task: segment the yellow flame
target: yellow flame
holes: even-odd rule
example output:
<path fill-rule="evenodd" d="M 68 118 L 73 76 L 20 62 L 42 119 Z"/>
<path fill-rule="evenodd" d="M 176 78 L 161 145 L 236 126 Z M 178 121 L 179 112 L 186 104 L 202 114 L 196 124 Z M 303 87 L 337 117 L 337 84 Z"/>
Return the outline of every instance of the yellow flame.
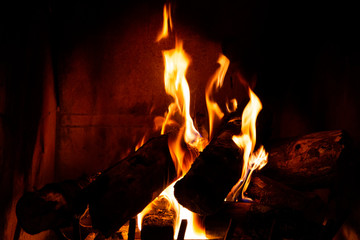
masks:
<path fill-rule="evenodd" d="M 165 133 L 168 126 L 173 125 L 179 126 L 179 131 L 174 140 L 171 136 L 168 145 L 177 173 L 178 180 L 187 173 L 199 151 L 202 151 L 207 144 L 207 142 L 199 133 L 196 129 L 190 114 L 190 90 L 186 78 L 186 72 L 191 60 L 184 50 L 182 41 L 176 40 L 174 49 L 162 51 L 163 55 L 165 67 L 164 72 L 164 78 L 165 92 L 173 97 L 173 102 L 169 105 L 168 110 L 164 117 L 157 117 L 155 120 L 155 126 L 157 127 L 162 123 L 161 134 Z M 194 214 L 181 206 L 177 201 L 174 195 L 174 182 L 161 193 L 159 197 L 165 197 L 170 201 L 172 208 L 176 209 L 177 215 L 174 232 L 176 235 L 180 227 L 181 219 L 188 219 L 188 226 L 185 235 L 185 239 L 206 239 L 204 229 L 199 228 L 198 224 L 194 220 Z M 168 28 L 172 29 L 170 5 L 164 5 L 163 20 L 163 29 L 156 40 L 159 41 L 168 36 Z M 154 207 L 153 200 L 138 216 L 138 224 L 141 230 L 141 224 L 143 217 Z M 184 149 L 184 142 L 198 151 L 194 154 L 185 147 Z M 180 116 L 180 123 L 178 120 L 175 116 Z"/>
<path fill-rule="evenodd" d="M 209 141 L 213 136 L 213 131 L 215 124 L 218 124 L 222 118 L 223 118 L 224 114 L 217 103 L 213 100 L 213 95 L 215 91 L 222 87 L 225 76 L 230 63 L 230 61 L 224 55 L 220 55 L 218 62 L 220 66 L 212 77 L 208 83 L 205 91 L 205 95 L 208 114 L 209 120 Z"/>
<path fill-rule="evenodd" d="M 179 112 L 183 119 L 185 124 L 184 135 L 184 141 L 192 146 L 197 146 L 201 138 L 200 134 L 195 128 L 192 119 L 190 115 L 190 93 L 189 86 L 186 79 L 186 72 L 188 67 L 191 60 L 184 50 L 183 45 L 181 41 L 176 41 L 176 45 L 175 49 L 163 51 L 163 55 L 165 64 L 164 80 L 166 93 L 172 96 L 175 101 L 169 106 L 169 110 L 163 125 L 162 132 L 163 134 L 165 132 L 165 128 L 171 116 L 175 114 L 175 112 Z"/>
<path fill-rule="evenodd" d="M 232 139 L 239 148 L 243 150 L 243 165 L 241 177 L 231 190 L 226 199 L 228 201 L 235 201 L 240 193 L 241 190 L 241 195 L 242 199 L 246 199 L 244 193 L 247 189 L 252 172 L 256 169 L 260 169 L 266 165 L 268 155 L 262 145 L 257 152 L 253 153 L 255 147 L 256 141 L 256 120 L 258 115 L 262 108 L 262 105 L 259 99 L 253 91 L 248 87 L 250 100 L 246 106 L 242 114 L 242 120 L 241 135 L 234 135 Z"/>
<path fill-rule="evenodd" d="M 156 41 L 157 42 L 158 42 L 164 38 L 168 37 L 168 30 L 169 26 L 171 31 L 172 30 L 173 24 L 172 25 L 171 11 L 171 7 L 170 2 L 167 6 L 167 4 L 164 5 L 163 12 L 163 26 L 162 30 L 158 35 Z"/>

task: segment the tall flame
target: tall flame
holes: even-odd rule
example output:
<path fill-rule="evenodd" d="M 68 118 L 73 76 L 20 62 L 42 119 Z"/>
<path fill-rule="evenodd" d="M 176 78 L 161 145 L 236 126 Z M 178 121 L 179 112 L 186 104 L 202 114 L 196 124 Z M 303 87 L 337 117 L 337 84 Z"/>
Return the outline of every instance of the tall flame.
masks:
<path fill-rule="evenodd" d="M 172 96 L 173 101 L 169 106 L 162 124 L 161 134 L 165 133 L 168 126 L 177 122 L 180 127 L 179 132 L 175 140 L 169 138 L 169 149 L 177 172 L 178 180 L 187 173 L 196 156 L 190 153 L 189 150 L 183 147 L 185 143 L 201 152 L 207 142 L 199 133 L 196 129 L 190 114 L 190 90 L 186 78 L 186 72 L 191 60 L 187 53 L 184 51 L 182 41 L 176 39 L 175 45 L 175 49 L 166 50 L 162 52 L 165 65 L 164 74 L 164 80 L 165 90 L 168 95 Z M 177 212 L 177 218 L 175 222 L 175 233 L 177 233 L 180 227 L 180 219 L 188 219 L 188 227 L 185 236 L 186 239 L 206 239 L 204 231 L 197 226 L 194 214 L 180 205 L 176 200 L 174 196 L 174 182 L 162 192 L 159 197 L 166 197 Z M 169 4 L 164 6 L 163 19 L 163 31 L 159 34 L 157 41 L 167 37 L 169 26 L 172 30 L 172 23 Z M 144 215 L 154 207 L 151 202 L 138 216 L 138 224 L 141 228 L 141 222 Z M 175 116 L 180 116 L 180 122 L 178 120 Z M 155 120 L 159 123 L 159 117 Z"/>
<path fill-rule="evenodd" d="M 183 45 L 181 41 L 176 41 L 176 45 L 175 49 L 163 51 L 165 66 L 164 80 L 166 93 L 170 95 L 174 98 L 174 102 L 169 107 L 169 114 L 172 114 L 175 109 L 179 111 L 185 122 L 185 132 L 184 139 L 186 143 L 193 144 L 200 138 L 200 135 L 194 126 L 193 121 L 190 115 L 190 93 L 189 86 L 185 77 L 188 66 L 190 62 L 190 58 L 183 49 Z M 164 126 L 168 123 L 165 121 Z M 174 104 L 176 108 L 173 106 Z"/>
<path fill-rule="evenodd" d="M 182 41 L 175 39 L 175 48 L 162 51 L 165 66 L 164 73 L 164 80 L 165 90 L 168 95 L 172 96 L 173 101 L 169 106 L 164 118 L 158 117 L 155 120 L 157 126 L 161 125 L 161 134 L 165 134 L 167 126 L 174 125 L 179 126 L 179 131 L 175 139 L 169 138 L 168 146 L 177 172 L 178 180 L 182 178 L 190 168 L 198 152 L 202 151 L 214 134 L 214 128 L 220 121 L 223 118 L 224 114 L 214 99 L 214 94 L 218 89 L 222 87 L 225 76 L 230 63 L 224 55 L 220 55 L 218 62 L 220 66 L 208 83 L 206 89 L 206 102 L 209 118 L 209 139 L 204 139 L 195 128 L 193 121 L 190 115 L 190 91 L 188 83 L 186 79 L 186 73 L 191 60 L 187 53 L 184 51 Z M 256 118 L 262 107 L 261 102 L 249 87 L 250 100 L 245 108 L 242 115 L 242 123 L 241 134 L 237 136 L 233 136 L 233 140 L 240 149 L 242 149 L 244 154 L 243 159 L 244 164 L 241 176 L 239 180 L 228 195 L 226 200 L 234 201 L 240 193 L 244 200 L 244 192 L 248 186 L 251 174 L 256 169 L 262 168 L 267 163 L 267 154 L 262 146 L 254 153 L 256 141 Z M 177 218 L 175 224 L 175 234 L 178 232 L 181 219 L 188 219 L 188 226 L 185 236 L 186 239 L 206 239 L 205 232 L 195 220 L 195 214 L 184 208 L 177 202 L 174 196 L 174 182 L 163 191 L 158 198 L 166 197 L 177 212 Z M 169 35 L 169 27 L 172 31 L 171 7 L 170 4 L 165 4 L 163 11 L 163 28 L 156 41 L 160 41 Z M 141 230 L 141 222 L 144 215 L 154 207 L 154 202 L 148 205 L 138 216 L 138 224 Z M 235 111 L 237 107 L 236 99 L 232 99 L 226 106 L 229 113 Z M 186 144 L 197 150 L 196 154 L 192 154 L 188 148 L 183 146 Z"/>
<path fill-rule="evenodd" d="M 258 115 L 262 108 L 262 105 L 259 99 L 253 91 L 249 88 L 248 88 L 250 100 L 243 111 L 242 116 L 242 120 L 241 135 L 234 135 L 232 139 L 239 148 L 243 150 L 243 165 L 241 177 L 231 190 L 226 199 L 228 201 L 235 201 L 241 192 L 241 198 L 245 200 L 244 192 L 245 192 L 248 186 L 252 172 L 256 169 L 260 169 L 266 165 L 268 155 L 262 145 L 254 154 L 253 152 L 255 147 L 256 141 L 256 120 Z"/>
<path fill-rule="evenodd" d="M 225 76 L 226 73 L 229 66 L 230 62 L 226 56 L 222 55 L 221 54 L 217 62 L 221 65 L 220 66 L 208 83 L 205 92 L 206 103 L 208 112 L 209 122 L 209 140 L 212 138 L 214 125 L 219 123 L 222 118 L 223 118 L 224 114 L 217 103 L 214 101 L 213 97 L 213 93 L 217 90 L 222 87 Z"/>

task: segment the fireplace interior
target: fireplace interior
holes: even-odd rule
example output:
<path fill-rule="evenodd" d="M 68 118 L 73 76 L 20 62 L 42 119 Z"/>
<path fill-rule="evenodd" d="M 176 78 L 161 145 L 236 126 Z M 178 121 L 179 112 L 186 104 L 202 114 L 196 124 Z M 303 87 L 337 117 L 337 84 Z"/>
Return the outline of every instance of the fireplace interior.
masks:
<path fill-rule="evenodd" d="M 155 42 L 162 25 L 164 1 L 120 1 L 108 0 L 100 2 L 43 0 L 38 2 L 4 1 L 0 8 L 0 116 L 0 239 L 61 239 L 64 229 L 52 229 L 33 234 L 24 231 L 16 215 L 16 204 L 24 193 L 38 191 L 47 184 L 86 178 L 103 171 L 135 151 L 135 147 L 146 134 L 146 140 L 160 135 L 153 130 L 155 117 L 164 116 L 172 99 L 164 90 L 164 67 L 162 51 L 173 48 L 175 37 L 174 33 L 167 39 Z M 183 39 L 183 48 L 192 57 L 186 76 L 189 85 L 191 101 L 190 114 L 202 135 L 209 128 L 205 97 L 206 84 L 218 67 L 217 60 L 221 52 L 231 61 L 223 85 L 215 97 L 221 108 L 226 109 L 226 102 L 236 97 L 243 109 L 248 98 L 244 85 L 239 80 L 240 75 L 261 99 L 263 108 L 258 117 L 258 143 L 272 150 L 274 145 L 313 133 L 328 132 L 341 135 L 341 144 L 346 146 L 337 159 L 335 173 L 328 182 L 312 187 L 288 187 L 286 180 L 275 179 L 282 183 L 280 187 L 260 174 L 253 177 L 253 185 L 277 189 L 268 193 L 273 199 L 286 198 L 300 201 L 304 195 L 298 195 L 293 190 L 319 197 L 326 208 L 320 235 L 309 236 L 315 231 L 300 217 L 290 225 L 286 225 L 287 219 L 293 219 L 296 214 L 278 210 L 280 218 L 274 218 L 265 212 L 242 223 L 233 221 L 240 213 L 236 203 L 230 204 L 207 219 L 210 232 L 216 232 L 218 239 L 244 239 L 360 239 L 360 195 L 359 191 L 360 149 L 360 51 L 358 34 L 359 16 L 351 2 L 307 1 L 298 2 L 257 0 L 253 1 L 205 1 L 173 0 L 171 4 L 176 37 Z M 250 236 L 238 230 L 240 224 L 253 226 L 254 234 Z M 315 163 L 309 172 L 322 168 Z M 277 197 L 270 195 L 274 192 L 278 193 Z"/>

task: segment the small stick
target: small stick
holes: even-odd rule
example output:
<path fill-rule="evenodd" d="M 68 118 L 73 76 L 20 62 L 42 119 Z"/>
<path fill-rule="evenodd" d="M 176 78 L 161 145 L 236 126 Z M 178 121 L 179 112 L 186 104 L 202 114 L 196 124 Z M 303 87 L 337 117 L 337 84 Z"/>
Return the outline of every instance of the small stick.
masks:
<path fill-rule="evenodd" d="M 135 240 L 135 236 L 136 220 L 133 218 L 129 220 L 128 238 L 128 240 Z"/>
<path fill-rule="evenodd" d="M 177 240 L 184 240 L 186 230 L 187 226 L 187 220 L 185 219 L 184 218 L 181 222 L 181 223 L 178 234 Z"/>

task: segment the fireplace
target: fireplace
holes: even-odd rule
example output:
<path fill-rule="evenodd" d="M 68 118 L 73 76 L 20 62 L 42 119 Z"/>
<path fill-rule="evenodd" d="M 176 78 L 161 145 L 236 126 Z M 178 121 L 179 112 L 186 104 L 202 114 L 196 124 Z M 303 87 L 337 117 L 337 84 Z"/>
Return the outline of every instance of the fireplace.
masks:
<path fill-rule="evenodd" d="M 2 9 L 1 38 L 0 118 L 1 188 L 3 195 L 1 202 L 1 233 L 3 239 L 44 239 L 58 236 L 52 231 L 47 231 L 31 236 L 22 230 L 15 215 L 15 205 L 24 192 L 39 190 L 46 184 L 93 175 L 106 169 L 132 152 L 145 133 L 150 132 L 147 138 L 156 137 L 152 131 L 155 117 L 163 115 L 172 99 L 164 90 L 162 50 L 174 48 L 174 35 L 156 44 L 156 37 L 162 26 L 162 13 L 164 2 L 124 2 L 110 1 L 94 4 L 83 1 L 76 3 L 69 1 L 45 1 L 41 3 L 5 3 Z M 316 189 L 315 194 L 326 200 L 331 197 L 331 219 L 335 219 L 332 235 L 323 237 L 340 239 L 358 235 L 358 193 L 356 192 L 359 142 L 360 131 L 358 126 L 360 101 L 357 96 L 359 69 L 359 54 L 358 39 L 355 35 L 357 18 L 352 7 L 344 3 L 333 4 L 325 2 L 295 4 L 282 1 L 270 2 L 266 1 L 246 2 L 231 1 L 217 4 L 203 1 L 173 1 L 173 19 L 177 34 L 184 42 L 184 48 L 192 59 L 186 76 L 189 84 L 191 99 L 190 113 L 199 128 L 208 129 L 204 87 L 218 67 L 217 62 L 219 53 L 223 53 L 231 62 L 223 86 L 215 96 L 224 110 L 226 101 L 241 96 L 246 99 L 246 92 L 235 75 L 239 71 L 264 104 L 259 116 L 263 128 L 258 143 L 267 146 L 278 140 L 322 131 L 344 130 L 351 141 L 348 145 L 350 149 L 345 161 L 338 166 L 339 175 L 332 187 Z M 331 222 L 323 225 L 332 228 Z"/>

